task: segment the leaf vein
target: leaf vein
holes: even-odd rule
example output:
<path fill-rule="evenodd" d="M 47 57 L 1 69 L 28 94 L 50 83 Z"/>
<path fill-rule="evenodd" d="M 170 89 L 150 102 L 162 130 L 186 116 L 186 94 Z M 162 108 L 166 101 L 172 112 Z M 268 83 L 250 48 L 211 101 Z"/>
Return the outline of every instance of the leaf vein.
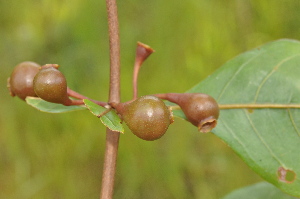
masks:
<path fill-rule="evenodd" d="M 300 132 L 296 125 L 294 118 L 290 110 L 291 109 L 288 109 L 288 113 L 293 126 L 298 135 L 299 136 L 300 136 Z"/>
<path fill-rule="evenodd" d="M 241 145 L 245 152 L 246 154 L 247 152 L 247 156 L 253 160 L 255 158 L 252 158 L 250 154 L 247 150 L 247 148 L 243 142 L 239 139 L 231 128 L 227 125 L 225 121 L 222 121 L 222 123 L 227 131 L 231 134 L 234 139 Z"/>
<path fill-rule="evenodd" d="M 221 91 L 221 92 L 218 97 L 217 100 L 218 102 L 222 96 L 225 92 L 225 91 L 229 86 L 230 84 L 234 79 L 242 70 L 242 69 L 254 59 L 260 55 L 264 53 L 262 52 L 261 52 L 257 54 L 247 61 L 241 65 L 238 69 L 228 81 L 224 86 Z"/>
<path fill-rule="evenodd" d="M 245 109 L 244 112 L 253 130 L 260 140 L 265 147 L 269 152 L 274 159 L 282 166 L 284 166 L 284 165 L 281 160 L 277 157 L 267 143 L 264 139 L 263 137 L 255 127 L 255 126 L 252 120 L 249 116 L 249 115 Z"/>
<path fill-rule="evenodd" d="M 260 92 L 262 88 L 265 84 L 268 79 L 276 72 L 279 68 L 280 67 L 286 62 L 289 61 L 294 58 L 298 56 L 300 56 L 300 54 L 295 54 L 297 55 L 293 55 L 282 60 L 276 65 L 273 68 L 269 73 L 270 74 L 267 74 L 258 87 L 254 98 L 254 103 L 256 103 Z"/>

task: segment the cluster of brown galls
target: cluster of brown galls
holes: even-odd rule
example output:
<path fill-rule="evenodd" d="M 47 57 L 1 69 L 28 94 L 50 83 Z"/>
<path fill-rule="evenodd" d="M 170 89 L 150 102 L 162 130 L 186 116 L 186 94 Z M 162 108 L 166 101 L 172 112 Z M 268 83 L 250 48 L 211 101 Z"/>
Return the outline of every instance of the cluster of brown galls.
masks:
<path fill-rule="evenodd" d="M 68 95 L 67 90 L 67 82 L 65 77 L 58 69 L 58 64 L 47 64 L 43 66 L 33 62 L 23 62 L 16 66 L 8 80 L 8 86 L 11 96 L 17 96 L 24 100 L 28 96 L 39 97 L 44 100 L 49 102 L 62 104 L 67 106 L 71 104 L 71 100 Z M 154 140 L 158 139 L 164 135 L 170 125 L 173 121 L 173 116 L 172 111 L 159 97 L 149 95 L 147 96 L 143 96 L 129 103 L 122 103 L 118 104 L 114 107 L 123 120 L 131 131 L 138 137 L 145 140 Z M 199 93 L 168 93 L 164 95 L 164 99 L 177 104 L 181 108 L 189 122 L 198 127 L 199 131 L 205 133 L 210 131 L 216 126 L 219 113 L 219 108 L 217 102 L 210 95 Z"/>

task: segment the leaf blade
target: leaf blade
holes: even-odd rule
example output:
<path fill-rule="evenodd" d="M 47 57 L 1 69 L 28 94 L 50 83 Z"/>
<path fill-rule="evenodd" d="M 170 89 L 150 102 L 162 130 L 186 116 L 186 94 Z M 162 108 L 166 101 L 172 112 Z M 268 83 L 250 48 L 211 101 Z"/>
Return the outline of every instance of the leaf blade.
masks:
<path fill-rule="evenodd" d="M 220 116 L 217 127 L 212 132 L 224 141 L 255 171 L 265 179 L 286 192 L 299 197 L 300 195 L 300 159 L 298 146 L 300 146 L 300 109 L 256 109 L 250 111 L 246 109 L 221 110 Z M 206 93 L 212 96 L 217 100 L 219 104 L 249 104 L 258 103 L 287 104 L 300 103 L 300 66 L 300 42 L 292 40 L 279 40 L 265 45 L 240 55 L 226 63 L 217 71 L 209 77 L 188 91 L 189 92 L 199 92 Z M 287 172 L 291 172 L 292 178 L 289 180 L 283 181 L 280 171 L 282 168 Z"/>
<path fill-rule="evenodd" d="M 87 99 L 84 99 L 83 101 L 92 114 L 93 114 L 98 117 L 101 116 L 100 119 L 103 124 L 108 128 L 113 131 L 118 131 L 116 132 L 124 133 L 124 128 L 121 120 L 114 110 L 109 110 L 111 111 L 107 112 L 107 108 L 100 106 L 91 101 Z M 104 115 L 102 114 L 105 113 Z"/>
<path fill-rule="evenodd" d="M 100 118 L 100 119 L 104 125 L 113 131 L 118 131 L 116 132 L 124 133 L 124 129 L 120 119 L 114 110 L 112 110 L 105 115 Z"/>
<path fill-rule="evenodd" d="M 82 110 L 86 110 L 87 109 L 83 106 L 65 106 L 61 104 L 53 103 L 45 101 L 40 98 L 34 97 L 26 97 L 26 103 L 31 106 L 35 108 L 40 111 L 50 113 L 64 113 L 74 111 Z"/>

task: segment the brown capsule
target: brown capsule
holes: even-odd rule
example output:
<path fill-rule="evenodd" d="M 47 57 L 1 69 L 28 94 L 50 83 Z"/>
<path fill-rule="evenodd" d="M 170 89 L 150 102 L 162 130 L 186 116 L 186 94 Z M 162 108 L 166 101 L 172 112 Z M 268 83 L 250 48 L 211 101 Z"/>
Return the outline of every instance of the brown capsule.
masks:
<path fill-rule="evenodd" d="M 7 81 L 7 86 L 10 92 L 11 96 L 17 96 L 24 101 L 27 96 L 31 96 L 35 97 L 37 96 L 34 91 L 33 86 L 33 80 L 35 76 L 38 72 L 40 68 L 40 65 L 34 62 L 27 61 L 19 64 L 15 67 L 10 77 Z"/>
<path fill-rule="evenodd" d="M 38 97 L 39 97 L 44 100 L 49 102 L 62 104 L 66 105 L 70 105 L 71 101 L 68 96 L 67 91 L 67 84 L 65 76 L 57 69 L 59 66 L 55 64 L 47 64 L 43 66 L 42 66 L 41 70 L 38 73 L 33 80 L 34 90 Z"/>
<path fill-rule="evenodd" d="M 172 121 L 171 111 L 169 109 L 164 103 L 163 101 L 156 97 L 152 96 L 143 96 L 130 103 L 125 105 L 121 111 L 118 111 L 121 115 L 128 127 L 132 132 L 134 134 L 138 137 L 144 140 L 150 141 L 158 139 L 164 135 Z"/>
<path fill-rule="evenodd" d="M 179 105 L 187 118 L 189 122 L 190 122 L 194 125 L 197 126 L 199 131 L 204 133 L 209 132 L 217 125 L 217 120 L 219 116 L 219 108 L 218 104 L 214 98 L 206 94 L 200 93 L 168 93 L 166 99 L 170 101 Z"/>

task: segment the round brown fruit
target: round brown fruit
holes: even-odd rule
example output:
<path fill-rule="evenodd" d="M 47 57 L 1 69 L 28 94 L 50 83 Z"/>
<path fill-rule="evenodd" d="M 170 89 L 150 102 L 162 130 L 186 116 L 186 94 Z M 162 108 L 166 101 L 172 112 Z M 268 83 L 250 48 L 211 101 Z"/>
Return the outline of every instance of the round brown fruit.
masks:
<path fill-rule="evenodd" d="M 65 76 L 57 69 L 59 66 L 55 64 L 48 64 L 43 66 L 42 66 L 41 70 L 38 73 L 33 80 L 34 90 L 38 97 L 39 97 L 44 100 L 49 102 L 62 104 L 67 105 L 69 105 L 71 100 L 69 98 L 67 92 L 67 84 Z"/>
<path fill-rule="evenodd" d="M 129 104 L 125 105 L 125 106 L 121 114 L 124 120 L 128 127 L 132 132 L 134 134 L 138 137 L 144 140 L 150 141 L 158 139 L 164 135 L 172 121 L 172 117 L 171 113 L 169 109 L 162 100 L 156 97 L 152 96 L 143 96 L 134 101 Z"/>
<path fill-rule="evenodd" d="M 8 84 L 7 86 L 10 92 L 11 96 L 17 96 L 24 101 L 27 96 L 31 96 L 35 97 L 37 96 L 34 91 L 33 86 L 33 80 L 35 76 L 38 72 L 40 68 L 40 65 L 34 62 L 27 61 L 19 64 L 15 67 L 11 75 L 8 79 Z"/>
<path fill-rule="evenodd" d="M 197 126 L 199 131 L 205 133 L 211 131 L 217 124 L 217 120 L 219 116 L 219 108 L 218 104 L 214 98 L 206 94 L 200 93 L 168 93 L 166 99 L 179 105 L 187 118 L 189 122 L 190 122 L 194 125 Z"/>

